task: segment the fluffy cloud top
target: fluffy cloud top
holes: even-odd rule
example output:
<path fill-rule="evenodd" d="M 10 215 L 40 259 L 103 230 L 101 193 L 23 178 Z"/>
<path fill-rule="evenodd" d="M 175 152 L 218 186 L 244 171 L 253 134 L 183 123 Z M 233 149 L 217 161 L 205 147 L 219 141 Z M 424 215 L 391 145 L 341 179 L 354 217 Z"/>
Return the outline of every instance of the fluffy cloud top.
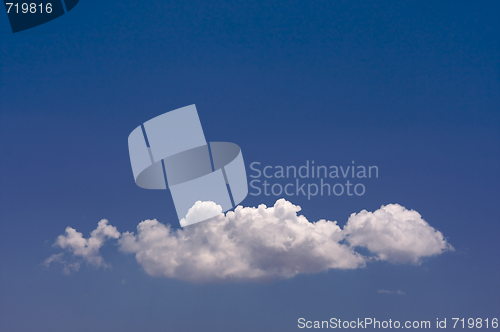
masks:
<path fill-rule="evenodd" d="M 136 233 L 126 232 L 121 234 L 105 220 L 101 220 L 89 239 L 85 239 L 71 227 L 66 228 L 66 234 L 58 237 L 55 245 L 68 250 L 94 266 L 107 266 L 98 251 L 107 238 L 118 239 L 119 248 L 122 252 L 134 254 L 137 261 L 148 274 L 197 282 L 267 280 L 289 278 L 301 273 L 315 273 L 332 269 L 353 269 L 364 267 L 368 259 L 355 251 L 355 247 L 366 247 L 377 259 L 391 262 L 419 264 L 423 257 L 436 255 L 448 250 L 453 250 L 440 233 L 423 220 L 417 212 L 395 204 L 384 206 L 374 212 L 363 211 L 351 215 L 343 230 L 333 221 L 321 220 L 311 223 L 303 215 L 297 215 L 301 208 L 281 198 L 272 206 L 246 207 L 238 206 L 234 212 L 221 213 L 208 221 L 176 230 L 155 220 L 146 220 L 138 224 Z M 197 202 L 191 213 L 200 214 L 219 208 L 212 202 Z M 54 255 L 50 258 L 54 261 L 60 259 Z"/>
<path fill-rule="evenodd" d="M 196 201 L 195 203 L 188 211 L 185 218 L 180 219 L 180 225 L 183 227 L 202 221 L 207 220 L 217 215 L 222 213 L 222 207 L 214 202 L 210 201 L 206 201 L 204 202 L 200 201 Z"/>

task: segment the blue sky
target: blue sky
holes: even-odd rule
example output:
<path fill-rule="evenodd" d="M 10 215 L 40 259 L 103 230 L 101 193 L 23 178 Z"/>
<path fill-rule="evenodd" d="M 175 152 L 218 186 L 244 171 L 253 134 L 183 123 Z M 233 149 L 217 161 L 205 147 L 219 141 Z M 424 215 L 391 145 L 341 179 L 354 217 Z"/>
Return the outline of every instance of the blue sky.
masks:
<path fill-rule="evenodd" d="M 6 14 L 0 16 L 1 60 L 0 146 L 1 150 L 0 325 L 1 331 L 295 331 L 300 317 L 310 320 L 370 318 L 399 320 L 431 320 L 456 317 L 500 318 L 499 214 L 500 82 L 499 5 L 495 2 L 344 2 L 322 1 L 246 2 L 158 1 L 140 2 L 118 1 L 95 2 L 82 0 L 70 13 L 38 27 L 12 35 Z M 152 219 L 180 228 L 171 197 L 167 191 L 142 190 L 134 184 L 127 148 L 127 137 L 136 126 L 164 112 L 195 103 L 208 141 L 232 141 L 241 147 L 247 168 L 254 160 L 266 165 L 303 165 L 308 160 L 327 165 L 378 165 L 380 178 L 366 180 L 366 194 L 360 197 L 287 197 L 311 223 L 320 219 L 336 220 L 342 228 L 352 213 L 374 211 L 387 204 L 396 203 L 419 212 L 430 225 L 441 232 L 455 250 L 424 259 L 420 265 L 368 262 L 365 268 L 350 270 L 335 269 L 271 282 L 222 282 L 199 283 L 148 275 L 131 255 L 124 255 L 111 240 L 100 249 L 111 270 L 82 265 L 79 271 L 66 276 L 57 265 L 43 266 L 44 260 L 62 251 L 52 245 L 69 225 L 87 237 L 103 217 L 121 232 L 134 232 L 139 222 Z M 243 206 L 274 205 L 277 196 L 247 196 Z M 378 291 L 405 292 L 405 296 Z"/>

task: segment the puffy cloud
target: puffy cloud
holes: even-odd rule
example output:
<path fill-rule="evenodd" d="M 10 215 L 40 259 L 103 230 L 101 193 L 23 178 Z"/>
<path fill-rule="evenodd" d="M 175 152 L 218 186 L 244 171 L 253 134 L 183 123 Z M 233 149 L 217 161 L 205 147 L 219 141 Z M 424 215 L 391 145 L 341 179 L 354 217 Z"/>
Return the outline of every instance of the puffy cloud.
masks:
<path fill-rule="evenodd" d="M 138 224 L 136 233 L 126 232 L 121 234 L 105 220 L 101 220 L 88 239 L 71 227 L 67 228 L 65 234 L 58 237 L 54 245 L 66 249 L 89 264 L 107 267 L 98 250 L 108 238 L 118 239 L 119 248 L 122 252 L 134 254 L 137 261 L 148 274 L 197 282 L 267 280 L 289 278 L 301 273 L 315 273 L 332 269 L 354 269 L 362 267 L 372 258 L 363 256 L 355 251 L 355 247 L 366 247 L 379 260 L 402 263 L 420 263 L 421 258 L 439 254 L 447 250 L 453 250 L 442 235 L 421 218 L 420 214 L 396 204 L 384 206 L 374 212 L 362 211 L 351 216 L 342 230 L 335 221 L 320 220 L 312 223 L 303 216 L 297 214 L 302 208 L 280 198 L 272 208 L 261 205 L 256 208 L 238 206 L 233 212 L 221 213 L 221 207 L 212 202 L 197 202 L 189 211 L 183 222 L 187 226 L 192 218 L 196 219 L 208 215 L 219 214 L 207 221 L 176 230 L 155 220 L 146 220 Z M 79 264 L 68 264 L 62 258 L 62 254 L 57 254 L 48 258 L 45 263 L 60 262 L 65 273 L 78 270 Z"/>
<path fill-rule="evenodd" d="M 379 260 L 386 260 L 395 263 L 405 263 L 410 262 L 416 264 L 421 263 L 421 258 L 440 254 L 445 251 L 454 249 L 444 238 L 441 232 L 437 231 L 424 220 L 419 213 L 413 210 L 409 210 L 398 204 L 389 204 L 380 208 L 374 212 L 369 212 L 364 210 L 357 214 L 352 214 L 344 228 L 348 243 L 353 247 L 365 247 L 376 256 Z"/>
<path fill-rule="evenodd" d="M 88 264 L 98 267 L 109 267 L 102 257 L 99 253 L 99 250 L 104 243 L 109 238 L 117 239 L 121 235 L 114 226 L 108 225 L 108 221 L 104 219 L 99 222 L 97 228 L 91 232 L 91 235 L 88 239 L 84 238 L 82 233 L 78 232 L 73 227 L 67 227 L 64 235 L 59 235 L 54 245 L 63 249 L 67 249 L 71 253 L 77 258 L 81 258 Z M 63 253 L 53 255 L 43 262 L 48 267 L 52 262 L 57 262 L 63 264 L 63 273 L 70 273 L 72 270 L 77 271 L 80 266 L 80 262 L 70 263 L 66 262 L 63 258 Z"/>
<path fill-rule="evenodd" d="M 137 228 L 137 235 L 128 232 L 123 234 L 119 244 L 122 251 L 135 254 L 137 261 L 144 269 L 149 274 L 199 282 L 217 280 L 247 280 L 251 279 L 268 280 L 279 278 L 288 278 L 300 273 L 315 273 L 332 268 L 352 269 L 364 266 L 366 260 L 346 245 L 339 243 L 343 236 L 340 227 L 334 222 L 323 220 L 311 224 L 304 216 L 298 216 L 299 207 L 281 198 L 272 208 L 261 204 L 258 208 L 238 206 L 235 211 L 217 216 L 208 221 L 175 231 L 155 220 L 147 220 L 140 223 Z"/>
<path fill-rule="evenodd" d="M 196 201 L 194 205 L 187 211 L 186 217 L 180 220 L 180 225 L 184 227 L 198 222 L 207 220 L 222 213 L 222 207 L 214 202 L 210 201 Z"/>

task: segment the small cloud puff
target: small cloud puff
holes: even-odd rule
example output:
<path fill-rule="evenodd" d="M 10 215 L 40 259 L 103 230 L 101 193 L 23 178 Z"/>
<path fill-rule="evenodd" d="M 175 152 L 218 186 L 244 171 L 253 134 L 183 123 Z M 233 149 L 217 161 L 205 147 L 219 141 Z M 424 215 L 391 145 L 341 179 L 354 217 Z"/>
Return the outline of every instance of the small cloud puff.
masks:
<path fill-rule="evenodd" d="M 107 264 L 99 253 L 99 250 L 104 243 L 109 238 L 116 239 L 120 237 L 120 234 L 114 226 L 108 225 L 108 221 L 104 219 L 99 222 L 97 228 L 91 232 L 91 236 L 87 239 L 83 238 L 83 234 L 71 227 L 67 227 L 64 235 L 59 235 L 53 246 L 68 250 L 74 257 L 83 259 L 88 264 L 97 267 L 102 267 L 106 268 L 110 266 Z M 48 266 L 53 262 L 57 262 L 63 265 L 63 273 L 68 274 L 72 271 L 78 271 L 80 267 L 80 262 L 68 263 L 63 257 L 63 253 L 55 254 L 44 261 L 44 265 Z"/>
<path fill-rule="evenodd" d="M 407 294 L 401 291 L 402 290 L 393 291 L 381 289 L 381 290 L 376 291 L 379 293 L 392 294 L 402 295 L 406 295 Z"/>
<path fill-rule="evenodd" d="M 222 207 L 214 202 L 212 201 L 196 201 L 195 203 L 188 211 L 185 218 L 180 219 L 180 225 L 183 227 L 207 220 L 216 216 L 222 213 Z"/>
<path fill-rule="evenodd" d="M 70 263 L 66 261 L 63 257 L 64 253 L 60 253 L 58 254 L 54 254 L 45 260 L 43 264 L 47 267 L 48 267 L 53 263 L 58 263 L 62 266 L 62 270 L 64 274 L 70 274 L 71 272 L 75 272 L 79 270 L 80 268 L 80 262 L 76 262 Z"/>

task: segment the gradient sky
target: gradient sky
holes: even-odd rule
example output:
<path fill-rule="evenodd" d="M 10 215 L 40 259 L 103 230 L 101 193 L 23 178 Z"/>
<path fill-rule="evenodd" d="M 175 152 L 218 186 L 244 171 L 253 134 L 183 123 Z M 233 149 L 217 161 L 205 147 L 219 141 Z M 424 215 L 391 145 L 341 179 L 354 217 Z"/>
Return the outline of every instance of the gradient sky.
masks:
<path fill-rule="evenodd" d="M 500 134 L 500 9 L 498 1 L 471 2 L 459 1 L 366 1 L 360 2 L 322 1 L 218 1 L 81 1 L 71 12 L 47 24 L 13 35 L 6 14 L 0 15 L 0 156 L 0 331 L 296 331 L 298 318 L 325 320 L 335 317 L 345 320 L 368 317 L 397 320 L 431 320 L 456 317 L 500 318 L 499 202 Z M 80 271 L 65 276 L 57 266 L 44 267 L 43 260 L 61 250 L 51 246 L 68 225 L 87 236 L 104 217 L 121 232 L 134 231 L 140 221 L 155 218 L 178 229 L 179 225 L 169 192 L 140 189 L 134 183 L 127 149 L 127 137 L 136 126 L 164 112 L 195 103 L 208 141 L 232 141 L 241 147 L 247 168 L 254 160 L 266 165 L 303 165 L 308 159 L 324 165 L 378 165 L 380 178 L 366 181 L 366 195 L 358 197 L 289 198 L 311 222 L 325 218 L 344 225 L 350 214 L 395 202 L 420 213 L 430 225 L 441 231 L 456 251 L 425 259 L 421 265 L 374 262 L 359 270 L 334 270 L 266 283 L 251 282 L 198 284 L 147 275 L 132 255 L 123 255 L 111 241 L 100 250 L 111 270 L 82 265 Z M 273 205 L 277 196 L 247 196 L 243 206 Z M 401 291 L 406 295 L 382 293 L 378 290 Z"/>

